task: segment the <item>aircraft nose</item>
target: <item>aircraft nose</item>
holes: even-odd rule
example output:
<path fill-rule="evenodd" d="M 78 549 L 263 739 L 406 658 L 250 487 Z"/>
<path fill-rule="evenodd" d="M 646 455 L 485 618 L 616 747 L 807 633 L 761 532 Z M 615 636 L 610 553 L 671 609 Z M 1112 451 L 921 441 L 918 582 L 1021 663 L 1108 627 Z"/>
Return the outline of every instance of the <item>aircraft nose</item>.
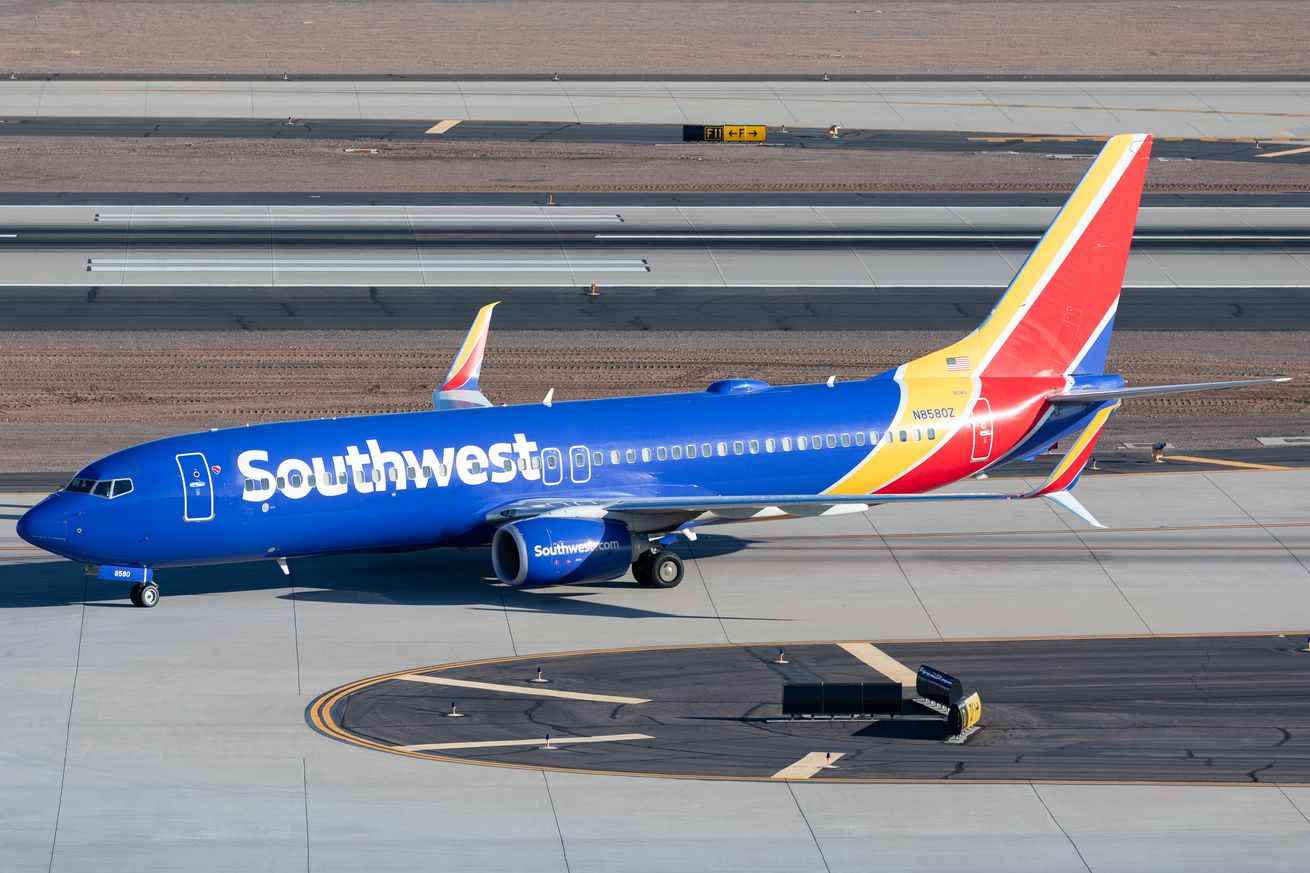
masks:
<path fill-rule="evenodd" d="M 16 532 L 24 541 L 41 548 L 66 541 L 67 535 L 67 517 L 62 509 L 46 501 L 28 510 L 17 522 Z"/>

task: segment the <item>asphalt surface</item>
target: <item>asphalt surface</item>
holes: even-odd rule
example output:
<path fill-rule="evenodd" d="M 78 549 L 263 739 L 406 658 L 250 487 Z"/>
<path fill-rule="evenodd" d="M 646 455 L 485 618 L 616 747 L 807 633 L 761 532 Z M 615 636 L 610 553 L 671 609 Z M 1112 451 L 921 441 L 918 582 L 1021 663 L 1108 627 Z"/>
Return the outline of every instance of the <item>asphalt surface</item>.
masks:
<path fill-rule="evenodd" d="M 274 119 L 182 118 L 57 118 L 11 117 L 0 120 L 0 137 L 173 137 L 196 138 L 357 140 L 373 142 L 425 140 L 568 143 L 681 144 L 684 140 L 681 125 L 630 123 L 572 123 L 517 121 L 465 121 L 439 134 L 429 133 L 433 122 L 398 119 L 323 119 L 301 118 Z M 880 150 L 966 153 L 998 151 L 1092 157 L 1100 151 L 1106 137 L 1003 135 L 976 132 L 842 129 L 835 138 L 824 129 L 771 127 L 763 145 L 784 148 Z M 1310 151 L 1298 151 L 1303 142 L 1285 139 L 1160 137 L 1154 141 L 1153 157 L 1169 159 L 1310 163 Z M 751 143 L 722 143 L 726 149 Z"/>
<path fill-rule="evenodd" d="M 530 739 L 548 733 L 561 744 L 553 751 L 532 743 L 494 748 L 414 750 L 411 755 L 525 767 L 723 778 L 767 778 L 814 752 L 839 754 L 838 769 L 818 771 L 810 780 L 934 779 L 1121 782 L 1310 782 L 1310 701 L 1304 640 L 1264 636 L 882 644 L 883 651 L 914 670 L 922 662 L 959 677 L 983 697 L 983 729 L 965 745 L 947 745 L 944 721 L 912 705 L 922 715 L 861 721 L 781 720 L 780 700 L 783 683 L 888 681 L 835 644 L 785 646 L 787 665 L 777 665 L 778 645 L 698 647 L 514 659 L 486 665 L 421 670 L 421 675 L 503 685 L 519 692 L 448 687 L 399 678 L 363 685 L 323 708 L 329 735 L 385 747 Z M 535 697 L 539 689 L 649 699 L 635 704 Z M 569 746 L 567 738 L 633 734 L 650 738 Z M 539 665 L 552 684 L 534 686 L 527 681 Z M 465 718 L 446 717 L 453 697 Z"/>
<path fill-rule="evenodd" d="M 2 330 L 84 330 L 339 329 L 345 326 L 355 330 L 444 329 L 466 322 L 469 314 L 493 298 L 505 303 L 497 312 L 497 329 L 568 330 L 972 330 L 990 310 L 1001 290 L 951 287 L 927 288 L 628 287 L 606 285 L 597 298 L 575 288 L 536 287 L 490 288 L 298 287 L 99 286 L 89 283 L 84 287 L 0 287 L 0 308 L 5 314 Z M 1134 289 L 1125 293 L 1115 325 L 1118 330 L 1213 330 L 1286 331 L 1310 329 L 1310 288 L 1200 288 Z"/>

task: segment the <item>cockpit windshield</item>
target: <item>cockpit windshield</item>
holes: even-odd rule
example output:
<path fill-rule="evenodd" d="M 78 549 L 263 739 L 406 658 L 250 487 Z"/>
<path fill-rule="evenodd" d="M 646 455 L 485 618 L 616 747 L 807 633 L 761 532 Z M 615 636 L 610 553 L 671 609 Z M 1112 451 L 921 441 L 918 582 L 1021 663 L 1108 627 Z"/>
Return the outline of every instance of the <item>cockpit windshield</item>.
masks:
<path fill-rule="evenodd" d="M 132 479 L 95 480 L 83 478 L 73 478 L 64 490 L 74 493 L 88 493 L 102 498 L 111 499 L 130 493 L 133 489 Z"/>

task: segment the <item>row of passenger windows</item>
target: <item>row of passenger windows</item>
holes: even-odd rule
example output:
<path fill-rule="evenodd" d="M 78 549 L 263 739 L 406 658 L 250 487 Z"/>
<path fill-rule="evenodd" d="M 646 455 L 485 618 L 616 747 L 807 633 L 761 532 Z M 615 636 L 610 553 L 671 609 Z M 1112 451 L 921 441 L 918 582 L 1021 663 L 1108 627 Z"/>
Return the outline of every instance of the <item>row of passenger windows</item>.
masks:
<path fill-rule="evenodd" d="M 882 443 L 933 440 L 937 438 L 936 428 L 930 428 L 880 432 L 876 431 L 774 438 L 710 442 L 706 443 L 609 450 L 608 462 L 612 464 L 644 462 L 719 457 L 738 455 L 817 450 L 825 448 L 876 446 L 881 438 Z M 348 485 L 350 480 L 348 473 L 327 471 L 320 475 L 292 473 L 287 477 L 276 477 L 277 488 L 325 485 Z M 552 452 L 526 460 L 519 456 L 516 463 L 520 470 L 540 470 L 544 466 L 551 470 L 557 469 L 560 459 Z M 451 474 L 445 464 L 435 469 L 429 466 L 403 468 L 403 475 L 409 480 L 447 477 Z M 384 471 L 375 467 L 370 472 L 356 470 L 356 482 L 384 483 Z M 245 491 L 268 489 L 272 484 L 271 480 L 245 479 Z M 585 466 L 587 462 L 585 450 L 575 448 L 573 458 L 574 468 Z M 395 482 L 401 478 L 402 468 L 388 465 L 385 480 Z M 468 470 L 477 475 L 497 468 L 493 465 L 483 466 L 474 460 Z M 604 451 L 592 451 L 591 463 L 602 467 L 608 459 Z M 499 469 L 508 473 L 515 465 L 515 461 L 505 460 Z"/>
<path fill-rule="evenodd" d="M 609 451 L 609 464 L 635 463 L 639 455 L 642 462 L 690 459 L 738 455 L 815 450 L 824 448 L 876 446 L 881 436 L 877 431 L 802 436 L 790 437 L 742 440 L 709 443 L 648 447 L 637 449 L 613 450 Z M 935 428 L 915 428 L 911 430 L 888 431 L 881 434 L 882 443 L 934 440 L 938 437 Z M 606 459 L 605 452 L 595 451 L 592 456 L 593 465 L 602 465 Z M 574 458 L 575 464 L 585 463 L 585 458 L 578 449 Z"/>

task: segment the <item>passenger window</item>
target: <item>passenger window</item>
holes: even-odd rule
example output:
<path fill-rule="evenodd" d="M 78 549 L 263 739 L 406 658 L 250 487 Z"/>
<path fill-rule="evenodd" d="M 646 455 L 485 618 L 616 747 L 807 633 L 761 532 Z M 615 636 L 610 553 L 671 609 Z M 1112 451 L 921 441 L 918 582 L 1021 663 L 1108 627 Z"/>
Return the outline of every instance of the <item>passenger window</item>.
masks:
<path fill-rule="evenodd" d="M 792 449 L 792 441 L 790 437 L 784 437 L 781 439 L 782 449 L 785 452 L 790 452 Z"/>
<path fill-rule="evenodd" d="M 671 455 L 673 460 L 680 460 L 682 456 L 682 449 L 680 445 L 675 445 L 670 448 Z"/>
<path fill-rule="evenodd" d="M 914 428 L 914 437 L 915 441 L 922 441 L 922 432 L 920 428 Z"/>
<path fill-rule="evenodd" d="M 316 479 L 315 475 L 311 473 L 307 478 L 307 485 L 312 488 L 316 486 Z"/>
<path fill-rule="evenodd" d="M 625 459 L 627 463 L 635 463 L 636 459 L 636 454 L 635 450 L 631 449 L 627 449 L 625 452 Z"/>
<path fill-rule="evenodd" d="M 249 479 L 244 479 L 244 489 L 246 492 L 250 492 L 254 490 L 255 485 L 253 480 Z"/>
<path fill-rule="evenodd" d="M 710 443 L 704 443 L 701 447 L 702 458 L 703 457 L 707 458 L 712 457 L 713 452 L 712 447 Z"/>
<path fill-rule="evenodd" d="M 774 453 L 776 448 L 776 444 L 774 438 L 767 438 L 764 444 L 766 453 Z"/>
<path fill-rule="evenodd" d="M 532 469 L 537 470 L 541 470 L 541 460 L 540 456 L 533 456 L 531 459 L 531 465 Z"/>
<path fill-rule="evenodd" d="M 399 469 L 395 467 L 389 467 L 388 470 L 388 477 L 391 482 L 395 482 L 399 481 Z"/>
<path fill-rule="evenodd" d="M 901 443 L 907 442 L 907 431 L 903 430 L 899 430 L 899 439 Z"/>
<path fill-rule="evenodd" d="M 811 438 L 811 445 L 813 449 L 818 449 L 822 448 L 822 441 L 820 435 L 815 434 Z"/>
<path fill-rule="evenodd" d="M 365 480 L 365 473 L 363 469 L 358 469 L 356 472 L 356 481 L 359 483 L 363 483 Z"/>
<path fill-rule="evenodd" d="M 798 451 L 806 451 L 808 448 L 808 441 L 806 437 L 802 435 L 797 437 L 796 444 Z"/>
<path fill-rule="evenodd" d="M 618 465 L 621 461 L 621 456 L 619 450 L 611 450 L 611 463 Z"/>
<path fill-rule="evenodd" d="M 927 436 L 930 441 L 935 440 L 936 436 L 935 429 L 930 427 L 931 428 L 927 428 Z"/>
<path fill-rule="evenodd" d="M 276 482 L 277 480 L 277 486 L 279 489 L 283 489 L 286 487 L 286 483 L 284 477 L 278 476 Z"/>
<path fill-rule="evenodd" d="M 723 441 L 719 441 L 717 444 L 717 453 L 719 457 L 726 457 L 728 448 L 727 443 Z"/>
<path fill-rule="evenodd" d="M 760 444 L 758 440 L 749 440 L 748 446 L 750 454 L 758 454 L 760 450 Z"/>
<path fill-rule="evenodd" d="M 448 470 L 445 464 L 438 464 L 438 473 L 441 478 L 445 478 L 449 475 Z"/>
<path fill-rule="evenodd" d="M 513 465 L 511 461 L 505 460 L 502 465 L 502 471 L 509 472 L 513 469 Z"/>
<path fill-rule="evenodd" d="M 852 443 L 850 434 L 846 433 L 841 433 L 841 445 L 844 447 L 850 447 Z"/>
<path fill-rule="evenodd" d="M 593 454 L 593 464 L 597 466 L 603 465 L 604 459 L 604 453 L 600 451 L 594 451 Z"/>
<path fill-rule="evenodd" d="M 432 478 L 433 474 L 433 471 L 431 467 L 426 465 L 421 468 L 424 478 Z"/>
<path fill-rule="evenodd" d="M 835 448 L 837 444 L 836 436 L 833 434 L 827 434 L 826 437 L 826 444 L 828 448 Z"/>
<path fill-rule="evenodd" d="M 643 462 L 650 462 L 652 457 L 651 450 L 647 447 L 643 447 L 641 450 L 641 458 Z"/>
<path fill-rule="evenodd" d="M 744 445 L 742 441 L 733 441 L 733 453 L 736 455 L 742 455 L 744 452 Z"/>
<path fill-rule="evenodd" d="M 518 467 L 522 471 L 526 471 L 528 467 L 528 462 L 523 456 L 519 456 L 517 460 Z"/>
<path fill-rule="evenodd" d="M 656 448 L 656 456 L 657 460 L 663 461 L 667 460 L 668 454 L 666 448 L 662 446 Z"/>
<path fill-rule="evenodd" d="M 688 444 L 686 447 L 686 457 L 689 459 L 693 459 L 697 458 L 697 448 L 695 444 Z"/>

